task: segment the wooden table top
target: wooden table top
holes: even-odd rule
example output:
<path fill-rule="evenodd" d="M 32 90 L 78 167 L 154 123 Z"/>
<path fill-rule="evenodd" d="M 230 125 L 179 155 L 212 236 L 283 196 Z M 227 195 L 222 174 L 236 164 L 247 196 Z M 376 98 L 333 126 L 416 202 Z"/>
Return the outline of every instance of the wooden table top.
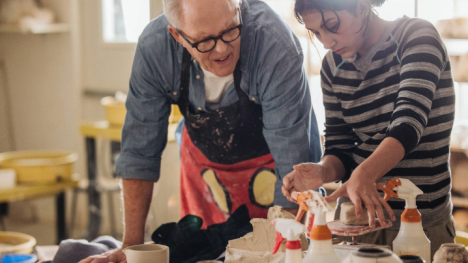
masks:
<path fill-rule="evenodd" d="M 29 184 L 19 184 L 13 188 L 7 189 L 0 189 L 0 203 L 18 201 L 29 199 L 37 197 L 51 195 L 55 195 L 60 193 L 67 189 L 74 188 L 78 187 L 78 181 L 67 181 L 63 182 L 53 183 Z"/>

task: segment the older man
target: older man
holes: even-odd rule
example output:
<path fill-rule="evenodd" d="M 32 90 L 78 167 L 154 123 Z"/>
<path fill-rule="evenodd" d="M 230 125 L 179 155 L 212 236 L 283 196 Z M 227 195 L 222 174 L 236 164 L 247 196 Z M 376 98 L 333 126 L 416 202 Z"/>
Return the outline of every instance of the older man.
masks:
<path fill-rule="evenodd" d="M 117 172 L 123 179 L 125 226 L 124 246 L 143 243 L 145 221 L 152 196 L 153 183 L 159 179 L 160 173 L 161 154 L 166 144 L 170 104 L 177 104 L 184 117 L 181 151 L 181 216 L 192 214 L 202 217 L 205 226 L 222 222 L 242 204 L 246 204 L 251 217 L 266 217 L 268 207 L 275 204 L 288 208 L 296 208 L 281 194 L 282 178 L 291 171 L 294 164 L 319 160 L 322 152 L 306 76 L 302 67 L 303 56 L 299 42 L 286 23 L 263 2 L 254 0 L 164 0 L 164 14 L 151 22 L 140 37 L 135 56 L 126 107 L 128 112 L 123 130 L 122 151 L 117 163 Z M 117 252 L 101 258 L 117 263 L 124 257 L 122 253 Z"/>

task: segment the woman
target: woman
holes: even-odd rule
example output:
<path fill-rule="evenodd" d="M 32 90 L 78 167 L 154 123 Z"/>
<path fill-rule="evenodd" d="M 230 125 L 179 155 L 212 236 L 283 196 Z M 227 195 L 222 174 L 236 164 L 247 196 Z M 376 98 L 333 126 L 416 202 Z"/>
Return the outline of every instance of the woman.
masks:
<path fill-rule="evenodd" d="M 384 21 L 371 8 L 381 5 L 386 0 L 296 0 L 295 11 L 297 19 L 330 50 L 323 59 L 321 75 L 324 105 L 326 110 L 325 137 L 325 154 L 319 163 L 305 163 L 295 166 L 293 171 L 284 178 L 283 194 L 290 199 L 290 192 L 317 188 L 324 183 L 342 180 L 342 184 L 326 201 L 333 202 L 339 197 L 337 215 L 339 215 L 339 205 L 348 198 L 355 204 L 357 217 L 361 218 L 363 204 L 368 210 L 371 226 L 375 226 L 375 215 L 382 221 L 385 209 L 389 218 L 395 221 L 391 228 L 360 237 L 359 242 L 390 245 L 398 233 L 400 216 L 404 208 L 404 200 L 393 199 L 386 203 L 376 189 L 376 183 L 384 182 L 394 177 L 408 178 L 425 193 L 417 198 L 417 206 L 422 215 L 423 226 L 431 243 L 432 255 L 442 243 L 454 242 L 454 227 L 450 194 L 451 182 L 449 167 L 449 142 L 454 116 L 454 89 L 449 59 L 443 42 L 433 25 L 425 20 L 405 17 L 392 21 Z"/>

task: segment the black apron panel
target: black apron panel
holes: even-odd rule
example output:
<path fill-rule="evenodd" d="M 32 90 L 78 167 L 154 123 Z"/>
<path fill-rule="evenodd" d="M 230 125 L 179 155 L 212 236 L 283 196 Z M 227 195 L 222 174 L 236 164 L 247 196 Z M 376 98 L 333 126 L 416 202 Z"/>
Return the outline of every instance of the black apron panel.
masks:
<path fill-rule="evenodd" d="M 271 153 L 263 135 L 263 115 L 261 106 L 249 100 L 247 94 L 241 90 L 240 86 L 241 74 L 238 63 L 234 72 L 234 80 L 235 88 L 239 98 L 237 102 L 222 108 L 212 111 L 196 114 L 191 111 L 189 99 L 190 67 L 192 61 L 191 56 L 185 48 L 184 50 L 181 77 L 181 95 L 178 104 L 182 114 L 185 119 L 185 126 L 192 141 L 203 154 L 212 162 L 222 164 L 232 164 L 262 156 Z"/>

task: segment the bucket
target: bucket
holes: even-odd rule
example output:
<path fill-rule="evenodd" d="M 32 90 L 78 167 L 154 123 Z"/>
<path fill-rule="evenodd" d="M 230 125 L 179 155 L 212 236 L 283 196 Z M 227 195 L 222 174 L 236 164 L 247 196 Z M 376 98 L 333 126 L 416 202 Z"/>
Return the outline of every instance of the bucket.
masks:
<path fill-rule="evenodd" d="M 34 151 L 20 151 L 0 153 L 0 169 L 12 169 L 16 171 L 16 177 L 17 183 L 42 183 L 51 182 L 70 181 L 71 177 L 74 172 L 74 164 L 79 157 L 76 153 L 61 151 L 55 151 L 38 150 Z"/>
<path fill-rule="evenodd" d="M 9 254 L 28 254 L 32 252 L 33 248 L 36 244 L 36 239 L 29 235 L 21 233 L 16 232 L 12 232 L 0 231 L 0 255 Z"/>

